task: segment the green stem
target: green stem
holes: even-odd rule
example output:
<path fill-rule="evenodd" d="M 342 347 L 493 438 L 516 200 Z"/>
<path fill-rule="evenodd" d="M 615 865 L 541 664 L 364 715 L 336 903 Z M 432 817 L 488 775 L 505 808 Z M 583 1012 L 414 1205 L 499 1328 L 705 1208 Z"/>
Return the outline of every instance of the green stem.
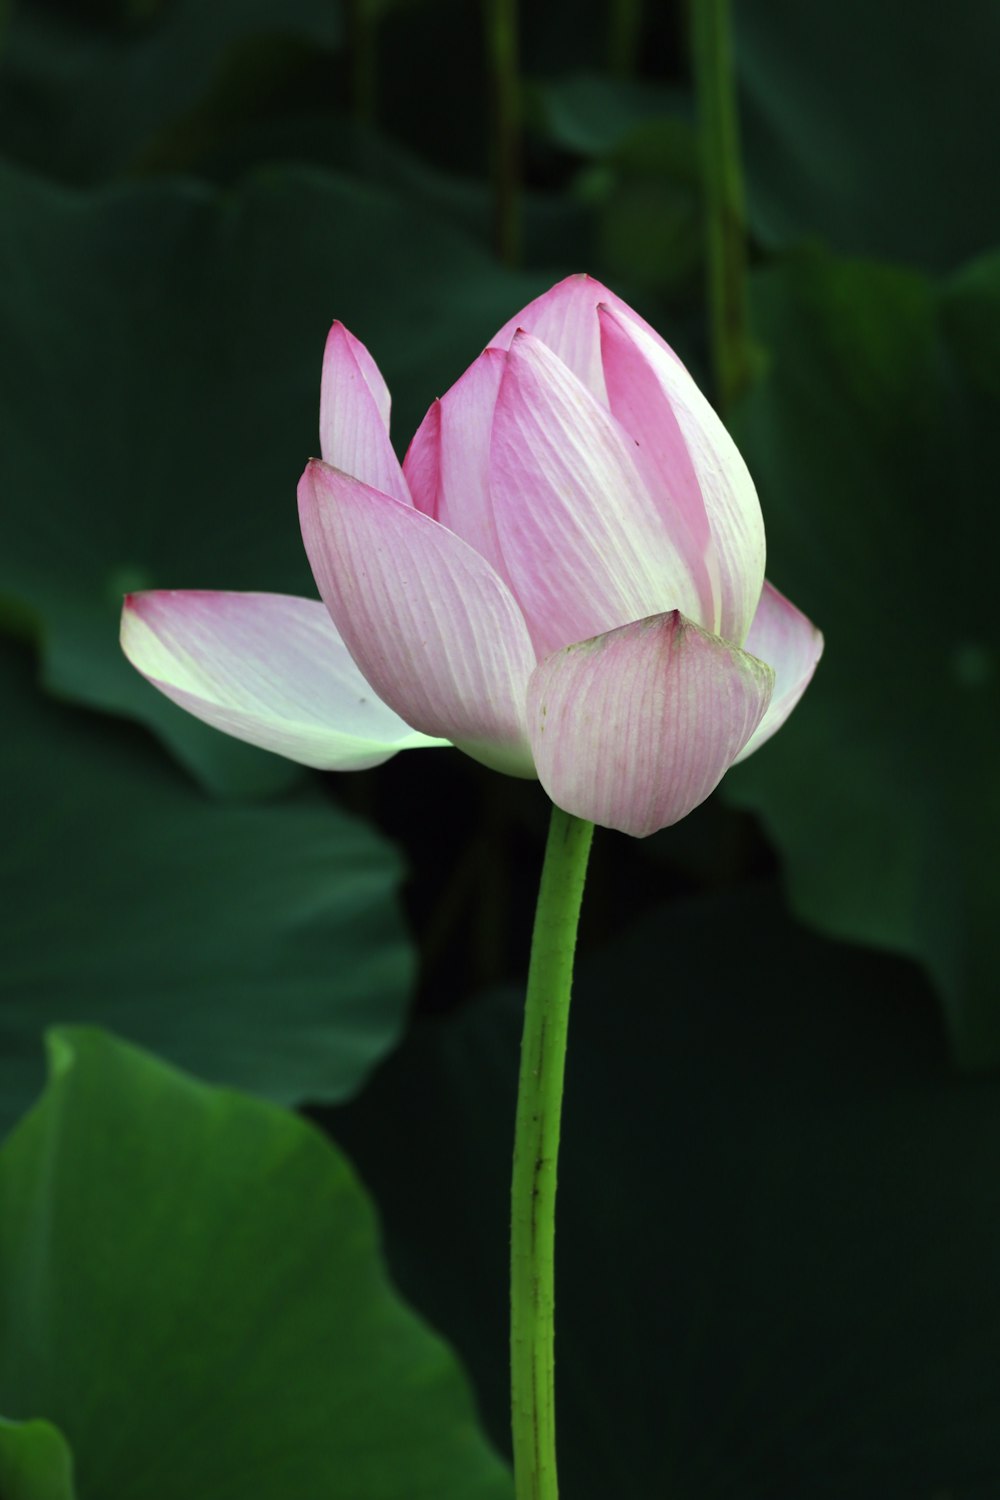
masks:
<path fill-rule="evenodd" d="M 491 79 L 492 107 L 491 149 L 494 186 L 494 228 L 497 253 L 506 264 L 516 264 L 520 248 L 520 112 L 518 66 L 517 0 L 484 0 L 489 71 Z"/>
<path fill-rule="evenodd" d="M 745 266 L 745 214 L 732 51 L 729 0 L 691 0 L 694 77 L 699 112 L 708 261 L 708 294 L 713 360 L 720 407 L 725 411 L 746 387 L 752 374 L 753 350 L 749 327 Z"/>
<path fill-rule="evenodd" d="M 613 76 L 624 79 L 633 77 L 636 71 L 640 35 L 642 24 L 643 0 L 611 0 L 609 36 L 609 67 Z"/>
<path fill-rule="evenodd" d="M 511 1368 L 512 1424 L 516 1500 L 556 1500 L 558 1493 L 556 1458 L 554 1386 L 554 1251 L 556 1178 L 569 1006 L 578 923 L 593 825 L 553 807 L 535 918 L 526 1000 L 516 1120 L 512 1191 L 511 1296 Z"/>

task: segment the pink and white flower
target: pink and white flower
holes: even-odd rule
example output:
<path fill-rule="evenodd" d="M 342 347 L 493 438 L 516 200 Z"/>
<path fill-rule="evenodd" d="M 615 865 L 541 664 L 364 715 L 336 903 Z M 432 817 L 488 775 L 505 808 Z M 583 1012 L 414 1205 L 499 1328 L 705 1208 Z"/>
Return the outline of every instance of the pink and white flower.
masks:
<path fill-rule="evenodd" d="M 368 350 L 335 322 L 324 355 L 320 410 L 321 459 L 308 463 L 298 488 L 302 535 L 323 603 L 277 595 L 158 591 L 128 596 L 123 614 L 122 645 L 133 665 L 177 704 L 226 732 L 319 769 L 361 770 L 406 749 L 450 743 L 498 771 L 539 779 L 553 802 L 580 817 L 642 837 L 678 820 L 706 798 L 732 764 L 760 747 L 783 723 L 803 694 L 822 651 L 822 635 L 764 577 L 764 529 L 754 484 L 721 421 L 665 341 L 615 295 L 587 276 L 562 281 L 511 319 L 451 389 L 431 406 L 400 466 L 389 440 L 389 392 Z"/>

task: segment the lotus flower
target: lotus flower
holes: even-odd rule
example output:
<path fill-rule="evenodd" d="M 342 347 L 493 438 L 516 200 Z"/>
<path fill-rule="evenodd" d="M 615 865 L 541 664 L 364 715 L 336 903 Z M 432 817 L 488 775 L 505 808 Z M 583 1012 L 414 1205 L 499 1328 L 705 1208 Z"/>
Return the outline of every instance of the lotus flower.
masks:
<path fill-rule="evenodd" d="M 574 815 L 641 837 L 674 823 L 706 798 L 732 764 L 759 748 L 786 720 L 812 676 L 823 646 L 819 631 L 764 578 L 764 529 L 754 484 L 720 420 L 663 338 L 615 295 L 587 276 L 560 282 L 513 318 L 423 420 L 401 466 L 389 441 L 390 394 L 369 352 L 338 322 L 326 343 L 320 401 L 321 460 L 308 463 L 298 489 L 302 536 L 322 602 L 279 595 L 160 591 L 131 595 L 125 602 L 121 642 L 130 660 L 153 684 L 185 709 L 226 732 L 315 768 L 349 770 L 377 765 L 403 749 L 450 744 L 501 772 L 539 779 L 552 801 Z"/>

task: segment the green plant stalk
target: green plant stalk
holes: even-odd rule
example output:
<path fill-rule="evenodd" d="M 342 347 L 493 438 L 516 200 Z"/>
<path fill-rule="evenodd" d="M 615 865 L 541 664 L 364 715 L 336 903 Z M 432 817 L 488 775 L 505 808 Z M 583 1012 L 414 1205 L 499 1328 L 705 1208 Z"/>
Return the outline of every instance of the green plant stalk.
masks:
<path fill-rule="evenodd" d="M 749 327 L 745 256 L 745 208 L 732 51 L 729 0 L 691 0 L 692 52 L 702 160 L 708 276 L 708 298 L 713 362 L 719 403 L 724 413 L 748 385 L 753 372 L 754 353 Z"/>
<path fill-rule="evenodd" d="M 554 1387 L 554 1254 L 557 1165 L 570 996 L 577 931 L 593 825 L 553 807 L 536 911 L 527 989 L 516 1116 L 512 1189 L 511 1278 L 511 1374 L 512 1426 L 516 1500 L 555 1500 L 558 1495 Z"/>
<path fill-rule="evenodd" d="M 613 76 L 623 79 L 635 76 L 642 22 L 643 0 L 611 0 L 609 35 L 609 67 Z"/>
<path fill-rule="evenodd" d="M 497 254 L 505 264 L 514 265 L 520 254 L 521 130 L 518 66 L 517 0 L 483 0 L 492 101 L 491 151 L 494 188 L 494 231 Z"/>

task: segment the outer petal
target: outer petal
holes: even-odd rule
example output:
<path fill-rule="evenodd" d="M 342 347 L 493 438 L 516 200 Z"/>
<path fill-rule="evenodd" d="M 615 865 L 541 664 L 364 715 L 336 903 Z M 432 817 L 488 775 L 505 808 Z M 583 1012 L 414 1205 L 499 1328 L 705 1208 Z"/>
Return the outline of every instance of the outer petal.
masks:
<path fill-rule="evenodd" d="M 700 607 L 694 618 L 707 629 L 718 632 L 720 620 L 715 550 L 701 487 L 682 431 L 656 371 L 634 335 L 627 319 L 613 316 L 606 306 L 598 309 L 603 364 L 611 411 L 634 442 L 634 457 L 665 526 L 697 585 Z"/>
<path fill-rule="evenodd" d="M 641 838 L 680 820 L 710 794 L 763 717 L 775 678 L 769 666 L 706 632 L 674 611 L 627 625 L 560 651 L 538 665 L 529 687 L 529 725 L 539 778 L 554 803 L 578 816 Z"/>
<path fill-rule="evenodd" d="M 802 612 L 766 580 L 760 601 L 746 641 L 746 649 L 774 669 L 776 680 L 770 704 L 764 718 L 736 759 L 743 760 L 768 740 L 785 722 L 801 698 L 812 677 L 823 651 L 824 641 L 821 633 Z"/>
<path fill-rule="evenodd" d="M 300 518 L 306 550 L 323 598 L 355 661 L 380 696 L 426 734 L 449 738 L 475 757 L 511 774 L 534 775 L 524 720 L 525 689 L 535 662 L 524 620 L 512 595 L 488 563 L 461 539 L 425 515 L 328 466 L 315 462 L 308 465 L 299 487 Z"/>
<path fill-rule="evenodd" d="M 441 399 L 433 403 L 410 445 L 403 467 L 416 507 L 463 538 L 505 577 L 505 569 L 497 537 L 490 497 L 489 474 L 490 439 L 495 406 L 506 361 L 502 351 L 490 348 L 483 353 Z"/>
<path fill-rule="evenodd" d="M 577 274 L 567 278 L 531 302 L 503 326 L 490 342 L 493 347 L 508 349 L 518 329 L 535 335 L 555 353 L 598 400 L 607 405 L 607 394 L 602 366 L 600 332 L 597 316 L 599 303 L 625 312 L 673 357 L 668 347 L 655 331 L 607 287 L 587 275 Z"/>
<path fill-rule="evenodd" d="M 704 537 L 695 524 L 692 481 L 700 494 L 712 542 L 710 557 L 717 597 L 715 621 L 706 621 L 725 638 L 743 644 L 753 618 L 764 577 L 765 549 L 764 527 L 755 487 L 740 453 L 721 421 L 682 364 L 628 316 L 609 307 L 600 310 L 605 368 L 611 409 L 640 447 L 646 477 L 666 504 L 677 503 L 693 526 L 692 539 L 699 541 Z"/>
<path fill-rule="evenodd" d="M 127 658 L 152 684 L 188 712 L 233 736 L 318 769 L 359 770 L 382 763 L 400 750 L 442 743 L 414 731 L 377 698 L 356 667 L 321 602 L 281 595 L 190 591 L 153 591 L 126 596 L 120 636 Z"/>
<path fill-rule="evenodd" d="M 540 340 L 521 333 L 512 341 L 496 407 L 491 448 L 491 489 L 496 527 L 508 575 L 540 656 L 628 621 L 675 607 L 697 616 L 699 592 L 638 472 L 630 443 L 609 413 Z"/>
<path fill-rule="evenodd" d="M 328 462 L 382 491 L 408 503 L 410 499 L 409 489 L 389 439 L 389 393 L 373 359 L 365 347 L 338 322 L 334 322 L 328 336 L 324 354 L 320 403 L 320 441 L 322 457 Z"/>

